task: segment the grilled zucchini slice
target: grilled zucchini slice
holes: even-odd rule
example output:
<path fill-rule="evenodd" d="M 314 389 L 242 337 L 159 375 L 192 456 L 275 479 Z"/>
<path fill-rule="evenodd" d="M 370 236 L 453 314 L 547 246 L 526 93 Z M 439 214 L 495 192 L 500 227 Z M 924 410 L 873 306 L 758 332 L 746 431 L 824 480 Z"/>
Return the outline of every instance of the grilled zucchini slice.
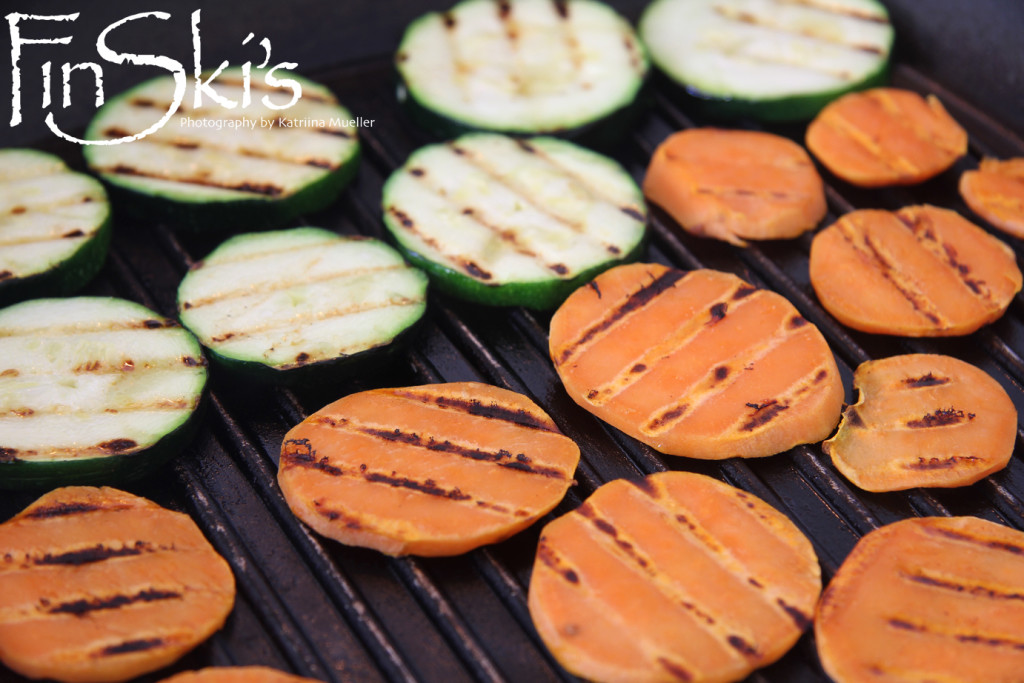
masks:
<path fill-rule="evenodd" d="M 103 186 L 90 176 L 72 171 L 57 156 L 29 149 L 0 149 L 0 306 L 35 297 L 69 295 L 80 289 L 97 273 L 105 261 L 111 234 L 110 208 Z"/>
<path fill-rule="evenodd" d="M 567 295 L 605 269 L 637 256 L 642 248 L 646 224 L 646 206 L 638 186 L 617 162 L 567 141 L 550 137 L 521 139 L 498 134 L 478 133 L 419 149 L 388 179 L 383 192 L 383 221 L 409 260 L 429 273 L 440 290 L 474 302 L 500 306 L 519 305 L 541 310 L 556 307 Z"/>
<path fill-rule="evenodd" d="M 157 215 L 194 228 L 273 227 L 328 206 L 356 173 L 360 150 L 353 117 L 325 87 L 303 78 L 290 76 L 302 86 L 302 97 L 292 106 L 278 111 L 265 105 L 264 98 L 281 107 L 292 98 L 292 90 L 268 88 L 255 70 L 250 78 L 251 104 L 229 109 L 208 98 L 200 108 L 192 109 L 193 93 L 191 81 L 178 112 L 156 131 L 140 139 L 112 145 L 85 145 L 84 154 L 89 167 L 108 184 L 113 198 L 137 216 Z M 154 78 L 112 99 L 96 114 L 85 135 L 90 140 L 118 139 L 142 132 L 156 123 L 173 104 L 174 80 L 169 76 Z M 212 84 L 218 94 L 242 103 L 245 88 L 240 68 L 226 69 Z"/>
<path fill-rule="evenodd" d="M 61 485 L 123 482 L 149 474 L 182 448 L 193 433 L 208 371 L 198 342 L 176 322 L 131 301 L 104 297 L 34 299 L 0 310 L 0 487 L 12 489 L 45 488 Z"/>
<path fill-rule="evenodd" d="M 427 275 L 405 263 L 396 251 L 381 241 L 360 237 L 342 237 L 330 231 L 310 226 L 285 230 L 251 233 L 231 237 L 190 270 L 178 288 L 179 317 L 209 351 L 213 360 L 256 379 L 285 383 L 325 381 L 362 363 L 393 348 L 392 342 L 406 336 L 426 310 Z"/>

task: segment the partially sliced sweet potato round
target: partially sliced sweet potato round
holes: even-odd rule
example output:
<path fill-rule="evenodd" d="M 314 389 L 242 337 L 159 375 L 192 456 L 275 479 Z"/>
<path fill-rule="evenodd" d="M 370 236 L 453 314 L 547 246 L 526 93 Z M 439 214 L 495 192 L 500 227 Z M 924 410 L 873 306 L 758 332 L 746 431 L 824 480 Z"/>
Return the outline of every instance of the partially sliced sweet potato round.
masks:
<path fill-rule="evenodd" d="M 262 666 L 239 666 L 235 667 L 210 667 L 194 671 L 183 672 L 165 679 L 159 683 L 318 683 L 313 679 L 297 676 Z"/>
<path fill-rule="evenodd" d="M 1014 404 L 1000 385 L 981 369 L 952 357 L 932 354 L 909 354 L 863 363 L 854 373 L 854 386 L 861 392 L 858 402 L 845 410 L 842 422 L 835 436 L 824 442 L 823 448 L 838 469 L 858 487 L 871 491 L 894 491 L 920 486 L 943 487 L 965 486 L 1005 467 L 1012 454 L 1016 438 L 1017 416 Z"/>
<path fill-rule="evenodd" d="M 644 181 L 643 192 L 650 200 L 663 208 L 687 231 L 695 235 L 711 237 L 741 246 L 748 240 L 792 238 L 814 228 L 827 212 L 823 184 L 807 152 L 799 145 L 783 137 L 765 132 L 706 128 L 676 132 L 660 145 L 653 156 Z"/>
<path fill-rule="evenodd" d="M 530 582 L 528 604 L 533 623 L 552 654 L 570 672 L 594 681 L 653 682 L 700 681 L 704 683 L 736 681 L 785 654 L 808 626 L 821 588 L 820 569 L 811 544 L 787 517 L 753 495 L 703 475 L 680 472 L 655 473 L 641 481 L 616 480 L 602 486 L 576 510 L 548 524 L 542 532 Z"/>
<path fill-rule="evenodd" d="M 532 524 L 564 498 L 579 460 L 579 449 L 533 401 L 511 391 L 472 381 L 359 392 L 345 397 L 317 411 L 285 434 L 277 479 L 293 513 L 317 532 L 346 544 L 372 548 L 391 555 L 455 555 L 508 537 Z"/>
<path fill-rule="evenodd" d="M 632 264 L 611 269 L 572 294 L 553 316 L 550 331 L 550 355 L 570 397 L 596 416 L 663 453 L 706 459 L 767 456 L 826 438 L 839 420 L 844 391 L 832 353 L 820 332 L 781 295 L 756 288 L 732 274 L 712 270 L 680 271 L 657 264 Z"/>
<path fill-rule="evenodd" d="M 1019 683 L 1024 666 L 1024 532 L 973 517 L 907 519 L 879 528 L 862 538 L 834 576 L 819 604 L 815 621 L 816 642 L 823 668 L 836 683 L 931 681 L 971 681 L 981 683 Z"/>
<path fill-rule="evenodd" d="M 928 205 L 905 207 L 895 212 L 868 209 L 851 212 L 815 236 L 810 253 L 810 279 L 820 301 L 841 323 L 861 331 L 914 337 L 966 335 L 1001 317 L 1023 283 L 1014 253 L 1007 245 L 953 211 Z"/>
<path fill-rule="evenodd" d="M 1016 158 L 1005 160 L 986 158 L 981 161 L 978 170 L 968 171 L 961 175 L 959 186 L 960 194 L 972 211 L 997 228 L 1015 237 L 1024 238 L 1024 158 Z"/>
<path fill-rule="evenodd" d="M 948 168 L 967 151 L 967 133 L 952 117 L 933 94 L 923 98 L 915 92 L 892 88 L 876 88 L 845 95 L 826 106 L 808 126 L 805 141 L 811 152 L 835 175 L 855 185 L 866 187 L 917 184 L 937 175 Z"/>

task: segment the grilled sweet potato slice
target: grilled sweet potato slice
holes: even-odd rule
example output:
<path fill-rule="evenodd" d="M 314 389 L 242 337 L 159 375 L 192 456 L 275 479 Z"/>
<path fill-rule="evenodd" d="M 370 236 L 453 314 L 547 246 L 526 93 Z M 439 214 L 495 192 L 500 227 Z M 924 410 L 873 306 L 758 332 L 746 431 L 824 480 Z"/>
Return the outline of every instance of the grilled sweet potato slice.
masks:
<path fill-rule="evenodd" d="M 390 555 L 455 555 L 514 535 L 554 507 L 565 495 L 579 460 L 579 449 L 536 404 L 520 394 L 480 383 L 466 382 L 366 391 L 349 395 L 315 412 L 286 434 L 282 448 L 278 480 L 293 512 L 317 532 L 346 544 L 373 548 Z"/>
<path fill-rule="evenodd" d="M 1005 160 L 986 158 L 981 161 L 978 170 L 964 172 L 961 176 L 959 186 L 960 194 L 971 210 L 997 228 L 1013 236 L 1024 239 L 1024 158 L 1016 158 Z"/>
<path fill-rule="evenodd" d="M 778 294 L 756 288 L 732 274 L 710 270 L 680 271 L 657 264 L 633 264 L 614 268 L 573 293 L 551 318 L 550 355 L 570 397 L 596 416 L 663 453 L 706 459 L 766 456 L 827 437 L 839 420 L 844 391 L 833 356 L 820 332 Z"/>
<path fill-rule="evenodd" d="M 238 667 L 210 667 L 195 671 L 184 672 L 163 680 L 159 683 L 317 683 L 312 679 L 285 673 L 265 666 L 240 666 Z"/>
<path fill-rule="evenodd" d="M 587 679 L 605 681 L 700 681 L 705 683 L 735 681 L 782 656 L 808 626 L 821 588 L 819 565 L 809 540 L 781 513 L 751 494 L 702 475 L 671 471 L 652 475 L 638 482 L 617 479 L 601 487 L 576 510 L 548 524 L 542 531 L 530 584 L 528 604 L 533 621 L 546 645 L 566 669 Z"/>
<path fill-rule="evenodd" d="M 917 337 L 966 335 L 1001 317 L 1023 283 L 1014 253 L 1007 245 L 953 211 L 927 205 L 905 207 L 897 211 L 861 210 L 851 212 L 815 236 L 810 253 L 810 280 L 821 302 L 842 324 L 867 332 Z"/>
<path fill-rule="evenodd" d="M 49 492 L 0 527 L 0 661 L 24 676 L 77 683 L 122 681 L 170 664 L 220 629 L 233 605 L 236 585 L 230 569 L 187 515 L 165 509 L 148 500 L 112 488 L 68 487 Z"/>
<path fill-rule="evenodd" d="M 863 363 L 854 373 L 854 385 L 860 392 L 859 401 L 846 409 L 837 434 L 822 445 L 839 470 L 858 487 L 871 491 L 892 491 L 920 486 L 951 487 L 968 485 L 1004 467 L 1012 454 L 1016 438 L 1017 416 L 1014 404 L 998 382 L 977 367 L 948 356 L 929 354 L 909 354 Z"/>
<path fill-rule="evenodd" d="M 914 518 L 887 525 L 863 537 L 834 576 L 819 604 L 815 624 L 816 642 L 823 667 L 836 683 L 927 681 L 969 681 L 989 683 L 1020 682 L 1024 664 L 1024 533 L 974 517 Z"/>
<path fill-rule="evenodd" d="M 657 148 L 648 168 L 643 187 L 644 195 L 667 211 L 687 231 L 696 235 L 716 238 L 740 246 L 746 246 L 746 240 L 792 238 L 814 228 L 827 212 L 823 184 L 810 158 L 801 146 L 785 138 L 765 132 L 700 128 L 674 133 Z"/>
<path fill-rule="evenodd" d="M 936 175 L 948 168 L 967 151 L 967 136 L 965 131 L 946 111 L 934 94 L 924 98 L 911 91 L 889 88 L 877 88 L 848 94 L 827 105 L 808 126 L 805 139 L 808 149 L 835 175 L 855 185 L 866 187 L 918 184 Z"/>

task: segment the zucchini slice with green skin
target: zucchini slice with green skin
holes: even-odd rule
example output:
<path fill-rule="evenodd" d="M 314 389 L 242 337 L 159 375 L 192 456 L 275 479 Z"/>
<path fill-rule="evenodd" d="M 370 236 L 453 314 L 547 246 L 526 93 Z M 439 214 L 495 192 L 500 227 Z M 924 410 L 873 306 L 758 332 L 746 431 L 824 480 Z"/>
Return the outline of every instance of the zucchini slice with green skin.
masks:
<path fill-rule="evenodd" d="M 646 224 L 646 206 L 637 184 L 616 161 L 562 139 L 547 137 L 522 139 L 496 134 L 478 133 L 418 149 L 386 182 L 383 193 L 383 217 L 386 226 L 409 260 L 429 273 L 440 290 L 473 302 L 501 306 L 517 305 L 542 310 L 551 308 L 603 270 L 636 257 L 643 246 Z"/>
<path fill-rule="evenodd" d="M 770 121 L 795 121 L 811 119 L 826 103 L 847 92 L 881 85 L 886 82 L 894 32 L 885 7 L 875 0 L 806 0 L 781 3 L 774 0 L 653 0 L 639 20 L 639 31 L 656 66 L 700 101 L 707 114 L 728 118 L 749 118 Z"/>
<path fill-rule="evenodd" d="M 151 473 L 180 451 L 193 434 L 207 377 L 207 364 L 197 341 L 173 319 L 166 318 L 135 302 L 105 297 L 41 298 L 0 309 L 0 487 L 10 489 L 45 488 L 64 485 L 114 483 L 139 478 Z"/>
<path fill-rule="evenodd" d="M 328 381 L 392 349 L 399 338 L 407 335 L 426 310 L 427 276 L 407 264 L 393 248 L 377 240 L 361 237 L 344 237 L 322 228 L 302 227 L 293 229 L 243 234 L 228 239 L 190 270 L 177 289 L 180 321 L 198 337 L 215 362 L 259 380 L 288 384 Z"/>
<path fill-rule="evenodd" d="M 80 289 L 99 271 L 105 261 L 111 234 L 110 208 L 103 186 L 90 176 L 72 171 L 56 156 L 30 149 L 0 149 L 0 306 L 35 297 L 69 295 Z"/>
<path fill-rule="evenodd" d="M 163 126 L 143 138 L 112 145 L 86 145 L 83 150 L 88 166 L 108 184 L 113 199 L 137 216 L 159 215 L 176 223 L 200 229 L 241 227 L 258 228 L 279 226 L 299 216 L 329 206 L 357 172 L 360 150 L 354 118 L 323 85 L 289 74 L 302 88 L 302 97 L 292 106 L 278 111 L 264 104 L 263 97 L 282 107 L 292 98 L 292 90 L 268 87 L 255 69 L 250 79 L 251 103 L 243 108 L 244 87 L 240 68 L 227 69 L 211 83 L 217 93 L 241 104 L 229 109 L 208 98 L 198 110 L 193 108 L 193 83 L 191 79 L 180 108 Z M 85 133 L 88 140 L 113 140 L 140 133 L 158 121 L 173 104 L 174 80 L 170 75 L 149 80 L 108 101 L 96 115 Z"/>
<path fill-rule="evenodd" d="M 612 133 L 611 125 L 634 110 L 649 68 L 648 58 L 631 25 L 608 6 L 593 0 L 465 0 L 445 12 L 430 12 L 408 26 L 396 54 L 396 66 L 401 79 L 397 96 L 424 126 L 446 139 L 469 131 L 493 131 L 514 134 L 558 134 L 566 137 L 593 136 Z"/>

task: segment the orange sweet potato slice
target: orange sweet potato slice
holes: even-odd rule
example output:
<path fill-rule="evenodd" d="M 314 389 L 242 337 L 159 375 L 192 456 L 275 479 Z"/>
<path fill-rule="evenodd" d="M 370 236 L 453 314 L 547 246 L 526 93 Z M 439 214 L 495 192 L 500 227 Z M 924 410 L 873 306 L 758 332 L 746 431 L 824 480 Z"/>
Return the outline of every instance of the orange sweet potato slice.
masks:
<path fill-rule="evenodd" d="M 891 88 L 878 88 L 844 95 L 823 108 L 807 128 L 805 140 L 808 148 L 835 175 L 855 185 L 866 187 L 917 184 L 937 175 L 948 168 L 967 151 L 967 136 L 965 131 L 946 111 L 934 94 L 923 98 L 914 92 Z"/>
<path fill-rule="evenodd" d="M 858 487 L 871 491 L 894 491 L 920 486 L 949 487 L 969 485 L 1005 466 L 1012 454 L 1016 438 L 1017 416 L 1014 404 L 998 382 L 977 367 L 951 357 L 931 354 L 909 354 L 863 363 L 854 373 L 854 386 L 861 392 L 858 402 L 846 409 L 837 434 L 822 445 L 837 468 Z"/>
<path fill-rule="evenodd" d="M 988 683 L 1020 682 L 1024 664 L 1024 533 L 976 517 L 914 518 L 881 527 L 862 538 L 834 576 L 820 601 L 815 622 L 816 643 L 823 668 L 836 683 L 931 681 L 972 681 Z"/>
<path fill-rule="evenodd" d="M 159 683 L 317 683 L 312 679 L 298 676 L 282 672 L 268 667 L 258 666 L 240 666 L 236 667 L 210 667 L 195 671 L 183 672 L 165 679 Z"/>
<path fill-rule="evenodd" d="M 823 184 L 810 158 L 801 146 L 783 137 L 764 132 L 702 128 L 682 131 L 672 135 L 658 147 L 652 159 L 643 184 L 644 195 L 668 212 L 688 232 L 721 240 L 744 247 L 747 240 L 792 238 L 815 227 L 827 212 Z"/>
<path fill-rule="evenodd" d="M 1024 158 L 1001 160 L 986 158 L 981 161 L 978 170 L 968 171 L 961 175 L 959 186 L 960 194 L 972 211 L 1000 230 L 1019 238 L 1024 238 Z"/>
<path fill-rule="evenodd" d="M 814 237 L 810 255 L 810 280 L 822 304 L 844 325 L 867 332 L 908 336 L 951 336 L 968 334 L 1001 317 L 1020 288 L 1023 280 L 1012 250 L 1004 243 L 952 211 L 928 205 L 906 207 L 895 212 L 879 210 L 852 211 Z"/>
<path fill-rule="evenodd" d="M 235 586 L 232 572 L 188 516 L 165 509 L 145 499 L 112 488 L 66 487 L 46 494 L 0 527 L 0 659 L 11 669 L 29 678 L 50 678 L 71 683 L 124 681 L 174 662 L 221 627 L 234 604 Z"/>
<path fill-rule="evenodd" d="M 346 544 L 373 548 L 390 555 L 454 555 L 512 536 L 552 509 L 565 495 L 580 457 L 577 444 L 559 432 L 552 420 L 534 403 L 518 393 L 479 383 L 464 382 L 366 391 L 349 395 L 315 412 L 285 435 L 277 479 L 292 511 L 315 531 Z"/>
<path fill-rule="evenodd" d="M 811 543 L 784 515 L 749 493 L 702 475 L 680 472 L 654 474 L 641 481 L 616 480 L 602 486 L 576 510 L 548 524 L 542 532 L 530 582 L 528 604 L 533 623 L 552 654 L 570 672 L 591 680 L 643 682 L 648 681 L 734 682 L 782 656 L 808 627 L 821 589 L 820 569 Z"/>
<path fill-rule="evenodd" d="M 553 316 L 550 331 L 550 355 L 569 395 L 584 408 L 622 431 L 664 453 L 704 459 L 766 456 L 828 437 L 839 419 L 844 392 L 832 353 L 817 328 L 804 319 L 788 301 L 774 292 L 757 289 L 734 275 L 711 270 L 684 272 L 656 264 L 631 264 L 611 269 L 572 294 Z"/>

